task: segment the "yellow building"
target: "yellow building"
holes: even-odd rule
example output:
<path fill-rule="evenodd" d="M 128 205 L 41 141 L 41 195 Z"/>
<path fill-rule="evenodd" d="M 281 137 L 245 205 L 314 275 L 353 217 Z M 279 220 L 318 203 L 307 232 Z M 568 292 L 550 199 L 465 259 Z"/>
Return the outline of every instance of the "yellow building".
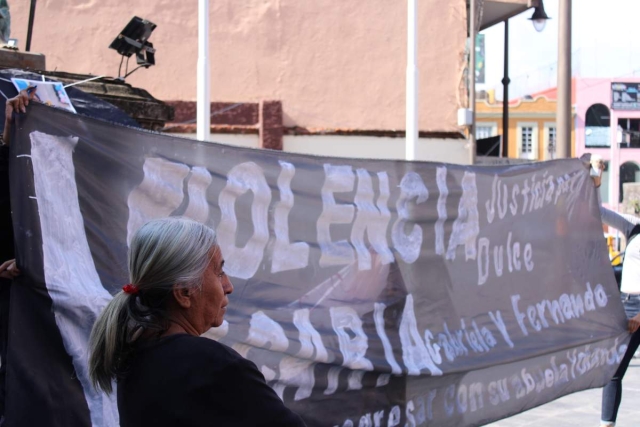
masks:
<path fill-rule="evenodd" d="M 551 157 L 544 155 L 550 146 L 555 146 L 556 136 L 556 92 L 555 88 L 534 95 L 515 100 L 509 101 L 508 152 L 508 157 L 532 160 L 544 160 Z M 477 139 L 503 135 L 503 102 L 491 102 L 491 98 L 476 102 L 476 135 Z M 571 156 L 575 157 L 575 114 L 572 122 L 571 143 Z"/>

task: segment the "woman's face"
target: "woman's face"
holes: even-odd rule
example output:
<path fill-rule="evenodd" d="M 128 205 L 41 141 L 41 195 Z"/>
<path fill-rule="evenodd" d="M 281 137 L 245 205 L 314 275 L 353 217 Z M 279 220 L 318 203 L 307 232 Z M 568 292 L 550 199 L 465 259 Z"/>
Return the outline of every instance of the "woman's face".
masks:
<path fill-rule="evenodd" d="M 217 327 L 221 325 L 223 321 L 227 306 L 229 302 L 227 295 L 233 292 L 233 286 L 223 269 L 224 261 L 219 247 L 213 247 L 210 253 L 211 257 L 211 261 L 205 272 L 201 291 L 194 290 L 191 309 L 189 310 L 194 316 L 193 322 L 199 333 L 202 334 L 212 327 Z"/>

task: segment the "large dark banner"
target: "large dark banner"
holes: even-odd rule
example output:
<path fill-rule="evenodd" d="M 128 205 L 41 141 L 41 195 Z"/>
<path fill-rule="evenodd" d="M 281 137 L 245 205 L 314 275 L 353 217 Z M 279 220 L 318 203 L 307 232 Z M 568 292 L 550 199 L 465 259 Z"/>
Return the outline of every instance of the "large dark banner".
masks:
<path fill-rule="evenodd" d="M 127 280 L 126 251 L 132 233 L 149 219 L 179 214 L 215 227 L 235 289 L 224 325 L 207 333 L 255 362 L 278 394 L 312 426 L 477 426 L 512 415 L 578 390 L 601 386 L 611 377 L 626 347 L 625 317 L 608 259 L 595 191 L 587 169 L 578 159 L 502 167 L 468 167 L 434 163 L 315 157 L 210 144 L 137 130 L 35 105 L 18 122 L 11 160 L 12 197 L 19 264 L 24 274 L 12 295 L 9 425 L 118 426 L 116 399 L 95 392 L 89 384 L 86 367 L 88 335 L 97 314 Z"/>

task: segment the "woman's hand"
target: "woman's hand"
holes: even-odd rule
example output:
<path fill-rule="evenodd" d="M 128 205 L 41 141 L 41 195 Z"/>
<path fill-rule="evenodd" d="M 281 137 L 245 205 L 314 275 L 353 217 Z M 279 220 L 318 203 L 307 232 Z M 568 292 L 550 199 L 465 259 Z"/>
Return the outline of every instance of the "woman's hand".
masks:
<path fill-rule="evenodd" d="M 4 262 L 0 267 L 0 278 L 8 279 L 10 280 L 21 274 L 16 264 L 15 259 Z"/>
<path fill-rule="evenodd" d="M 33 88 L 28 94 L 28 89 L 22 90 L 17 96 L 6 101 L 5 120 L 11 120 L 14 111 L 25 113 L 30 101 L 34 98 L 37 88 Z"/>
<path fill-rule="evenodd" d="M 640 313 L 629 320 L 628 324 L 628 328 L 630 333 L 635 333 L 640 327 Z"/>
<path fill-rule="evenodd" d="M 15 98 L 7 99 L 5 110 L 5 125 L 3 135 L 4 143 L 9 145 L 10 131 L 12 116 L 14 112 L 25 113 L 30 101 L 34 99 L 37 88 L 35 88 L 22 90 Z"/>

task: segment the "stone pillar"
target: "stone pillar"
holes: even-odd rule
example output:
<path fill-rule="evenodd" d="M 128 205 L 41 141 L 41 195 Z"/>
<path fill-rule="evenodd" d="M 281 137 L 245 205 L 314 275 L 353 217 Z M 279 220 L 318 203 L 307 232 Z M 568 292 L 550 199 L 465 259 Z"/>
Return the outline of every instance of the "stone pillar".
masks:
<path fill-rule="evenodd" d="M 283 150 L 283 114 L 281 101 L 266 101 L 264 100 L 260 102 L 259 117 L 259 127 L 260 147 L 268 149 L 279 150 Z"/>

